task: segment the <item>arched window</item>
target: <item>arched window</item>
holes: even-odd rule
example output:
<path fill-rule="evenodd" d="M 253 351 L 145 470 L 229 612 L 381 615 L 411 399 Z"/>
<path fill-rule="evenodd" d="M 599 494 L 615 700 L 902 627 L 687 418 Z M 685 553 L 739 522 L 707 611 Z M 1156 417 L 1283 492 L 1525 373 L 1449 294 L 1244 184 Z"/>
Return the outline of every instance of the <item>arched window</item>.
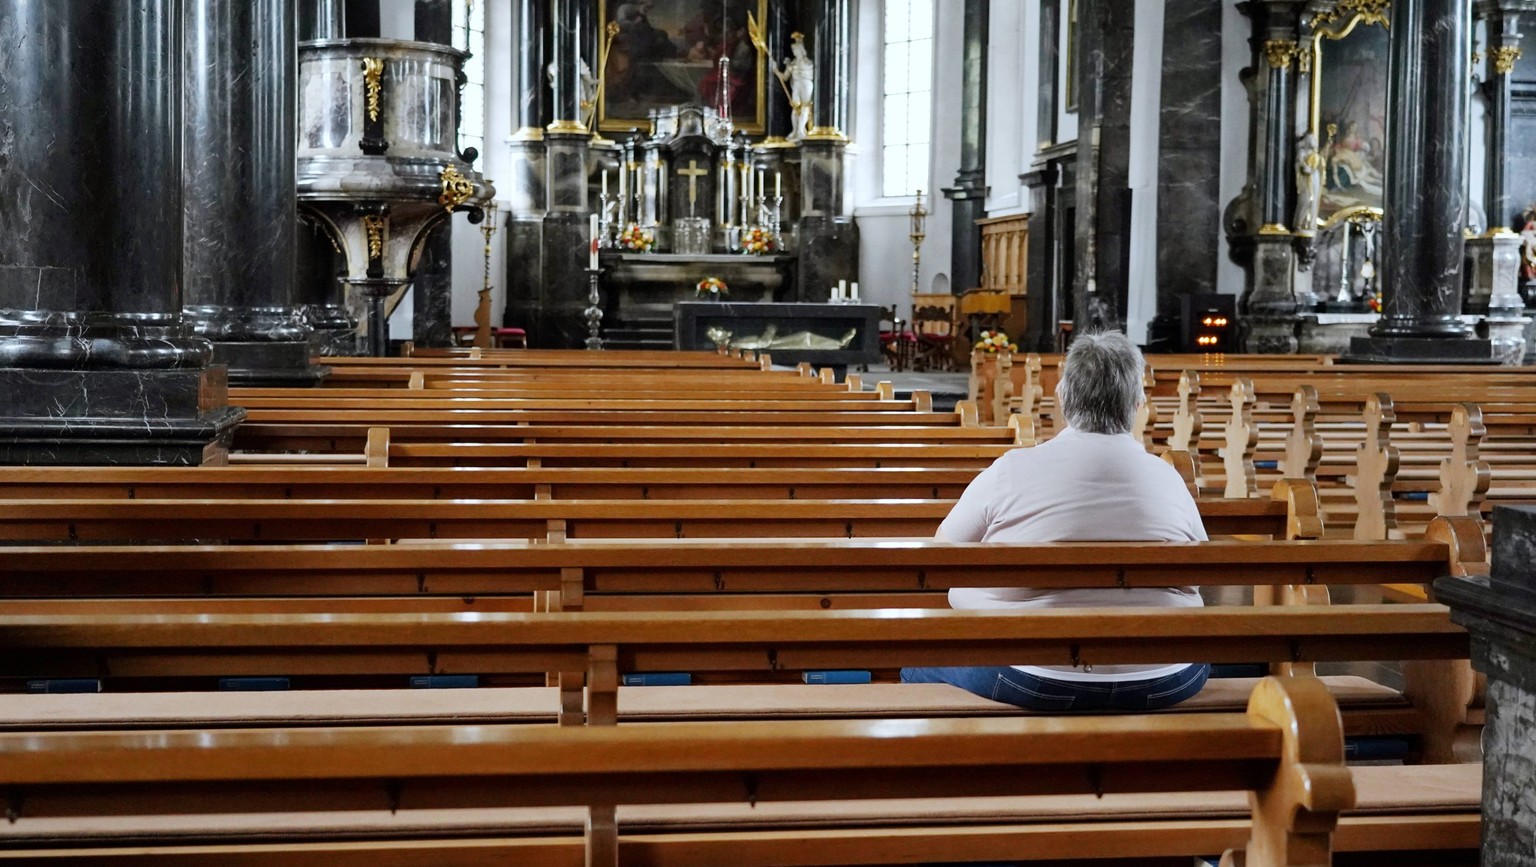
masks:
<path fill-rule="evenodd" d="M 471 54 L 464 67 L 466 82 L 462 90 L 459 144 L 461 150 L 472 147 L 484 154 L 485 103 L 484 99 L 485 83 L 485 3 L 474 0 L 464 0 L 453 5 L 453 45 Z"/>
<path fill-rule="evenodd" d="M 883 28 L 882 69 L 881 194 L 885 197 L 911 197 L 918 189 L 928 187 L 933 96 L 934 0 L 885 0 Z"/>

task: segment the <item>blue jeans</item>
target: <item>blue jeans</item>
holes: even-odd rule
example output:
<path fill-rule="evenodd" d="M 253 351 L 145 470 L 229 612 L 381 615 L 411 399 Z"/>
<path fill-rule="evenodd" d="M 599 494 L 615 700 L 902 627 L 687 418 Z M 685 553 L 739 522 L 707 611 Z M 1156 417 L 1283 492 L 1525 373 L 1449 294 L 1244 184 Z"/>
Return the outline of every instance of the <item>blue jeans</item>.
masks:
<path fill-rule="evenodd" d="M 1147 711 L 1171 707 L 1197 694 L 1209 677 L 1210 665 L 1196 663 L 1172 675 L 1153 679 L 1090 682 L 1050 679 L 1005 666 L 983 667 L 926 667 L 901 669 L 901 681 L 908 683 L 948 683 L 980 696 L 1034 711 Z"/>

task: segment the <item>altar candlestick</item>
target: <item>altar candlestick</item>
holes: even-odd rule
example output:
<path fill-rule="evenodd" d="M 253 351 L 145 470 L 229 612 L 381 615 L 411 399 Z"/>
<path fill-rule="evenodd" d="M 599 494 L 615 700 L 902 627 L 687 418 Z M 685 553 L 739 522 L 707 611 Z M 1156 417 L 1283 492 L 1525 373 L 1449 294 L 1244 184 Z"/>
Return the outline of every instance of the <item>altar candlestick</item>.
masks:
<path fill-rule="evenodd" d="M 851 282 L 851 290 L 850 299 L 856 302 L 860 300 L 859 289 L 859 285 L 857 281 Z"/>
<path fill-rule="evenodd" d="M 601 192 L 605 199 L 609 192 L 609 173 L 605 169 L 602 173 L 601 184 Z"/>
<path fill-rule="evenodd" d="M 779 198 L 782 196 L 781 189 L 781 181 L 782 179 L 781 172 L 775 171 L 775 198 Z"/>
<path fill-rule="evenodd" d="M 593 213 L 589 218 L 590 241 L 589 250 L 589 269 L 594 270 L 598 269 L 599 265 L 599 216 Z"/>

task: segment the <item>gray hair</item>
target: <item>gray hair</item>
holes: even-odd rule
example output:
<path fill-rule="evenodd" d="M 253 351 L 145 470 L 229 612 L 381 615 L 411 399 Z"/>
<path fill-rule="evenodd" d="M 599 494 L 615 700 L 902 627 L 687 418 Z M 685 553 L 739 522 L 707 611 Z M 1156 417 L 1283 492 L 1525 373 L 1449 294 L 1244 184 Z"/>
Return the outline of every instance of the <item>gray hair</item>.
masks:
<path fill-rule="evenodd" d="M 1144 398 L 1142 379 L 1145 362 L 1139 349 L 1120 331 L 1080 334 L 1074 340 L 1061 366 L 1060 377 L 1055 390 L 1058 402 L 1069 425 L 1078 431 L 1106 434 L 1128 433 L 1133 426 L 1137 410 Z"/>

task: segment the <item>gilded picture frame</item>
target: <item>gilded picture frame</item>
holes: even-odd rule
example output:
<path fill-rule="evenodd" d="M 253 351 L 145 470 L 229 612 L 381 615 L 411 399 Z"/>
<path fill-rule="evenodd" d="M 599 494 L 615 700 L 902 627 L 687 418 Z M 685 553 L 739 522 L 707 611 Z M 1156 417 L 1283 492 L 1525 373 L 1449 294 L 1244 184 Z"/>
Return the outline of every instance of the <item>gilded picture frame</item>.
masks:
<path fill-rule="evenodd" d="M 1308 54 L 1310 81 L 1308 104 L 1308 135 L 1310 147 L 1320 159 L 1323 178 L 1316 208 L 1317 226 L 1296 228 L 1301 231 L 1325 229 L 1368 211 L 1379 218 L 1382 213 L 1386 141 L 1386 72 L 1390 41 L 1388 32 L 1390 3 L 1355 0 L 1315 15 Z"/>
<path fill-rule="evenodd" d="M 729 87 L 734 128 L 751 135 L 764 133 L 767 69 L 776 59 L 764 57 L 752 43 L 746 24 L 749 12 L 761 23 L 767 20 L 767 0 L 685 0 L 596 0 L 599 12 L 599 33 L 608 34 L 611 23 L 617 25 L 601 76 L 597 126 L 600 131 L 649 130 L 649 111 L 687 102 L 715 106 L 720 89 L 719 58 L 723 52 L 731 59 Z"/>

